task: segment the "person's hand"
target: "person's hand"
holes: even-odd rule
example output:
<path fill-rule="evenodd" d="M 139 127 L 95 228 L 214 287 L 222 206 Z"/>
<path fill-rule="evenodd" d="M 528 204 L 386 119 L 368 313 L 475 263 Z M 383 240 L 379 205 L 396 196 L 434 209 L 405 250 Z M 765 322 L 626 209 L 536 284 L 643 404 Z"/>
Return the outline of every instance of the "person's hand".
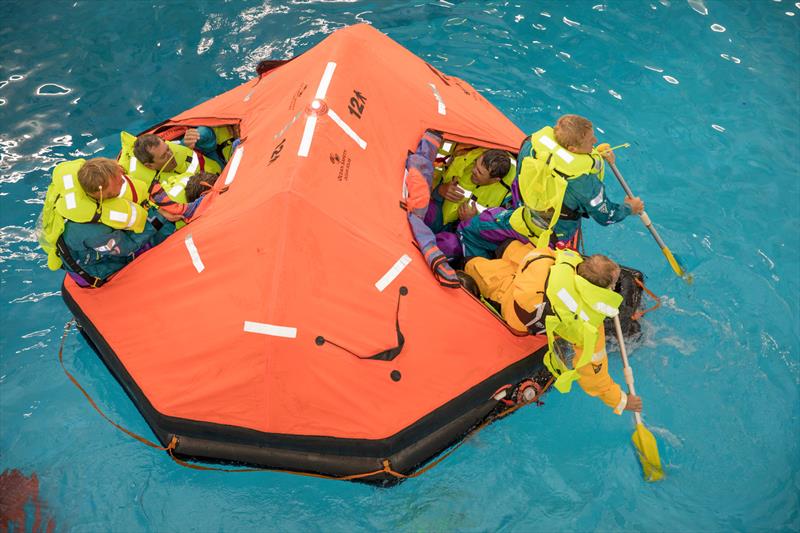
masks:
<path fill-rule="evenodd" d="M 183 140 L 183 145 L 192 149 L 194 149 L 196 144 L 200 137 L 198 130 L 194 128 L 188 129 L 184 135 Z"/>
<path fill-rule="evenodd" d="M 604 159 L 610 163 L 615 164 L 615 153 L 609 149 L 611 148 L 610 143 L 603 143 L 597 146 L 598 151 Z"/>
<path fill-rule="evenodd" d="M 644 204 L 642 200 L 638 197 L 625 197 L 624 202 L 630 206 L 632 213 L 637 214 L 641 214 L 644 210 Z"/>
<path fill-rule="evenodd" d="M 469 219 L 479 213 L 473 201 L 468 201 L 463 203 L 459 206 L 458 213 L 459 220 L 464 221 Z"/>
<path fill-rule="evenodd" d="M 642 401 L 641 397 L 630 394 L 628 394 L 627 398 L 627 402 L 624 410 L 637 412 L 641 412 L 642 408 Z"/>
<path fill-rule="evenodd" d="M 450 181 L 439 186 L 438 191 L 439 195 L 445 199 L 454 202 L 459 202 L 464 199 L 463 190 L 458 185 L 457 181 Z"/>
<path fill-rule="evenodd" d="M 182 215 L 176 214 L 170 212 L 164 208 L 158 208 L 158 212 L 167 220 L 171 222 L 175 222 L 182 219 Z"/>

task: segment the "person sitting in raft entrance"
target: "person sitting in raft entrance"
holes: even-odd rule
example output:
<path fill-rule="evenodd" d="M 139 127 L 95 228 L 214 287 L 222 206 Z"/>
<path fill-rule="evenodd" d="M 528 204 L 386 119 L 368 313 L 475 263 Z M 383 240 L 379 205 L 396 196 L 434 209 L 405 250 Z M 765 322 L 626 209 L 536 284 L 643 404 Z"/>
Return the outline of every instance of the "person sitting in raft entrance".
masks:
<path fill-rule="evenodd" d="M 150 193 L 151 202 L 159 207 L 159 211 L 167 220 L 178 223 L 178 227 L 190 222 L 198 212 L 204 196 L 211 190 L 219 175 L 200 171 L 189 179 L 185 188 L 186 203 L 178 203 L 170 198 L 157 181 L 153 182 Z"/>
<path fill-rule="evenodd" d="M 99 287 L 110 276 L 132 261 L 137 255 L 160 243 L 175 230 L 175 226 L 164 218 L 155 208 L 146 209 L 148 184 L 125 175 L 121 166 L 113 159 L 98 158 L 87 161 L 83 159 L 61 163 L 54 169 L 52 182 L 48 189 L 42 216 L 42 232 L 40 242 L 48 255 L 48 266 L 52 271 L 64 267 L 79 286 Z"/>
<path fill-rule="evenodd" d="M 198 151 L 217 162 L 222 169 L 226 165 L 239 142 L 240 133 L 238 124 L 234 124 L 216 127 L 199 126 L 195 128 L 188 129 L 180 141 L 182 145 Z"/>
<path fill-rule="evenodd" d="M 509 238 L 532 243 L 540 247 L 577 248 L 581 219 L 590 217 L 602 225 L 608 225 L 621 221 L 632 213 L 640 214 L 645 206 L 640 198 L 625 198 L 624 204 L 616 204 L 607 198 L 604 183 L 604 159 L 614 163 L 615 157 L 606 144 L 594 147 L 597 141 L 591 121 L 577 115 L 565 115 L 558 119 L 555 128 L 546 127 L 531 135 L 521 146 L 516 179 L 512 187 L 514 209 L 490 209 L 460 225 L 457 231 L 466 255 L 490 258 L 499 244 Z"/>
<path fill-rule="evenodd" d="M 555 387 L 563 393 L 569 392 L 572 382 L 577 380 L 582 389 L 591 396 L 598 397 L 618 415 L 624 410 L 641 411 L 643 401 L 637 396 L 627 394 L 613 381 L 608 372 L 608 359 L 605 346 L 604 318 L 616 316 L 623 297 L 613 291 L 620 273 L 620 266 L 604 255 L 593 255 L 584 259 L 577 252 L 568 249 L 555 251 L 548 248 L 535 249 L 532 245 L 512 240 L 505 249 L 501 259 L 474 258 L 467 262 L 464 272 L 475 281 L 482 296 L 498 305 L 503 318 L 511 328 L 518 332 L 535 335 L 546 334 L 548 339 L 548 351 L 544 358 L 545 365 L 556 378 Z M 574 351 L 571 367 L 565 363 L 566 355 L 558 353 L 560 344 L 555 343 L 556 338 L 563 338 L 571 344 Z"/>
<path fill-rule="evenodd" d="M 466 221 L 483 209 L 511 204 L 511 185 L 515 176 L 515 166 L 510 155 L 503 150 L 469 147 L 457 147 L 454 156 L 445 170 L 434 176 L 431 199 L 424 221 L 436 233 L 437 245 L 450 260 L 461 257 L 461 246 L 455 233 L 456 227 L 459 221 Z"/>

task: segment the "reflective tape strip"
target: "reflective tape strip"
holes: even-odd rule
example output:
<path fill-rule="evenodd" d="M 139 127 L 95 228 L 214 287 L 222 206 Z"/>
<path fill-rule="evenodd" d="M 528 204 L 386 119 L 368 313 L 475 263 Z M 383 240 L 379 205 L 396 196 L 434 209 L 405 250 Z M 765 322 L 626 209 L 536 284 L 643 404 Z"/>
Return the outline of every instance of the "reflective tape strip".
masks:
<path fill-rule="evenodd" d="M 186 176 L 188 177 L 185 177 L 180 180 L 179 180 L 181 184 L 185 186 L 189 184 L 188 183 L 190 179 L 190 177 Z"/>
<path fill-rule="evenodd" d="M 119 222 L 127 222 L 128 218 L 128 214 L 120 211 L 110 210 L 109 213 L 109 217 L 112 221 Z"/>
<path fill-rule="evenodd" d="M 428 83 L 433 92 L 434 96 L 438 103 L 438 113 L 441 115 L 446 115 L 446 106 L 434 83 Z"/>
<path fill-rule="evenodd" d="M 351 129 L 349 125 L 344 122 L 331 108 L 328 112 L 328 115 L 332 118 L 334 122 L 342 128 L 362 149 L 366 149 L 367 143 L 356 134 L 354 130 Z"/>
<path fill-rule="evenodd" d="M 129 172 L 133 173 L 136 170 L 138 161 L 135 156 L 131 156 L 129 163 Z"/>
<path fill-rule="evenodd" d="M 557 143 L 547 135 L 541 137 L 540 142 L 545 145 L 548 149 L 552 150 L 556 148 L 557 147 Z"/>
<path fill-rule="evenodd" d="M 185 171 L 188 173 L 192 173 L 192 175 L 199 166 L 199 157 L 197 153 L 193 151 L 192 154 L 192 161 L 187 170 Z"/>
<path fill-rule="evenodd" d="M 62 178 L 65 190 L 69 190 L 74 188 L 74 180 L 72 175 L 70 174 L 65 174 Z"/>
<path fill-rule="evenodd" d="M 576 312 L 578 308 L 578 303 L 566 289 L 562 287 L 557 293 L 557 295 L 562 302 L 566 305 L 571 312 Z"/>
<path fill-rule="evenodd" d="M 593 353 L 591 360 L 594 363 L 598 363 L 602 361 L 608 355 L 604 347 L 603 349 L 597 352 Z"/>
<path fill-rule="evenodd" d="M 298 153 L 298 157 L 307 157 L 309 152 L 311 143 L 317 120 L 316 115 L 312 115 L 307 118 Z"/>
<path fill-rule="evenodd" d="M 244 150 L 243 146 L 239 145 L 236 150 L 229 165 L 229 169 L 224 184 L 226 186 L 230 184 L 233 181 L 238 170 L 239 165 L 242 159 Z"/>
<path fill-rule="evenodd" d="M 586 322 L 589 322 L 590 319 L 588 315 L 582 310 L 581 310 L 579 314 L 580 318 Z"/>
<path fill-rule="evenodd" d="M 621 398 L 619 403 L 614 410 L 615 415 L 616 414 L 621 414 L 627 405 L 627 394 L 623 391 L 621 389 Z"/>
<path fill-rule="evenodd" d="M 451 149 L 453 145 L 451 142 L 444 142 L 442 146 L 442 151 L 447 152 L 449 152 Z"/>
<path fill-rule="evenodd" d="M 246 332 L 288 338 L 296 338 L 297 334 L 297 329 L 293 327 L 280 326 L 257 322 L 245 321 L 244 324 L 244 331 Z"/>
<path fill-rule="evenodd" d="M 598 302 L 593 306 L 597 311 L 603 314 L 608 317 L 615 317 L 620 312 L 616 309 L 603 302 Z"/>
<path fill-rule="evenodd" d="M 202 272 L 205 268 L 203 263 L 200 257 L 199 252 L 194 242 L 191 234 L 189 234 L 184 241 L 186 247 L 188 251 L 193 264 L 198 273 Z"/>
<path fill-rule="evenodd" d="M 137 219 L 137 209 L 133 205 L 131 211 L 131 212 L 128 224 L 127 224 L 126 228 L 130 228 L 133 227 Z"/>
<path fill-rule="evenodd" d="M 590 204 L 593 208 L 603 202 L 604 187 L 603 189 L 602 185 L 599 194 L 595 197 L 590 200 Z"/>
<path fill-rule="evenodd" d="M 114 239 L 110 239 L 105 245 L 96 247 L 93 249 L 99 252 L 107 252 L 111 250 L 115 245 L 116 243 Z"/>
<path fill-rule="evenodd" d="M 531 320 L 526 323 L 525 326 L 527 328 L 537 322 L 542 318 L 544 311 L 547 305 L 543 303 L 536 306 L 535 312 L 536 311 Z"/>
<path fill-rule="evenodd" d="M 567 151 L 562 148 L 560 148 L 556 151 L 556 155 L 557 155 L 568 164 L 572 162 L 574 160 L 574 156 Z"/>
<path fill-rule="evenodd" d="M 408 189 L 407 182 L 408 176 L 408 172 L 407 167 L 404 171 L 404 174 L 402 190 L 402 195 L 403 199 L 408 199 L 409 194 Z"/>
<path fill-rule="evenodd" d="M 333 74 L 336 67 L 336 62 L 329 62 L 327 64 L 321 80 L 315 95 L 315 99 L 324 99 L 332 79 Z"/>
<path fill-rule="evenodd" d="M 186 187 L 180 183 L 179 183 L 175 185 L 168 191 L 169 196 L 174 197 L 178 196 L 184 189 Z"/>
<path fill-rule="evenodd" d="M 123 179 L 123 183 L 120 189 L 120 193 L 116 196 L 121 199 L 125 194 L 128 188 L 127 181 L 128 180 Z"/>
<path fill-rule="evenodd" d="M 411 261 L 411 259 L 408 255 L 404 255 L 375 283 L 375 287 L 381 292 L 395 279 L 396 279 Z"/>
<path fill-rule="evenodd" d="M 70 192 L 65 196 L 65 200 L 67 209 L 71 210 L 76 208 L 76 197 L 74 192 Z"/>

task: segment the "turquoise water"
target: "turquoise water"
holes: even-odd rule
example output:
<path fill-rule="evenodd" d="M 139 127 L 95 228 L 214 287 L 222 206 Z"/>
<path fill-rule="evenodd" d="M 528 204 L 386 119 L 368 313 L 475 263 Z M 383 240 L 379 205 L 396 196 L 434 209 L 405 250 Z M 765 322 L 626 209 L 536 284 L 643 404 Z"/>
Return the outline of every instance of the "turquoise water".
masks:
<path fill-rule="evenodd" d="M 0 260 L 0 468 L 37 476 L 42 523 L 73 531 L 175 530 L 179 531 L 260 530 L 548 531 L 552 530 L 723 531 L 796 531 L 800 529 L 799 266 L 798 246 L 800 154 L 800 4 L 783 1 L 504 2 L 150 2 L 14 2 L 0 0 Z M 47 270 L 32 233 L 53 165 L 66 158 L 117 153 L 119 129 L 140 130 L 246 80 L 261 57 L 286 58 L 315 44 L 339 26 L 367 21 L 446 73 L 464 78 L 529 133 L 568 111 L 591 117 L 601 141 L 633 143 L 617 162 L 667 242 L 694 272 L 692 286 L 676 278 L 640 223 L 634 219 L 609 229 L 587 224 L 588 252 L 605 252 L 648 273 L 650 287 L 662 297 L 662 308 L 646 317 L 643 340 L 630 348 L 647 422 L 659 442 L 668 478 L 646 486 L 630 443 L 631 419 L 612 415 L 604 405 L 581 394 L 548 395 L 544 408 L 529 407 L 484 430 L 431 472 L 389 489 L 275 473 L 229 474 L 189 471 L 120 433 L 101 419 L 64 375 L 56 360 L 61 333 L 69 315 L 59 296 L 61 276 Z M 135 431 L 152 436 L 132 403 L 85 342 L 74 331 L 66 341 L 65 362 L 111 417 Z M 611 198 L 623 197 L 617 184 L 609 184 Z M 18 484 L 2 496 L 26 493 Z M 34 505 L 24 507 L 31 528 Z"/>

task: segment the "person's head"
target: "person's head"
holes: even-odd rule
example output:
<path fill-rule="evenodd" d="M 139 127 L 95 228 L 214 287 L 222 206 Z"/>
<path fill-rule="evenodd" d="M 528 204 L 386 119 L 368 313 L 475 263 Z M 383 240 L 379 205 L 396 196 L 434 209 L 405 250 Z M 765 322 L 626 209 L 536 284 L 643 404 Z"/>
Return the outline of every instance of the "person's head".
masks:
<path fill-rule="evenodd" d="M 85 192 L 91 197 L 97 200 L 101 200 L 104 198 L 113 198 L 119 196 L 121 190 L 124 182 L 123 173 L 123 168 L 114 160 L 102 157 L 89 160 L 82 166 L 78 173 L 78 181 Z"/>
<path fill-rule="evenodd" d="M 150 169 L 158 171 L 161 170 L 168 172 L 174 170 L 177 164 L 171 150 L 165 141 L 155 134 L 145 134 L 138 137 L 134 144 L 133 151 L 134 156 L 145 166 Z"/>
<path fill-rule="evenodd" d="M 567 114 L 559 118 L 554 129 L 555 140 L 562 146 L 571 152 L 585 154 L 591 153 L 595 143 L 597 142 L 594 132 L 592 123 L 587 119 L 578 115 Z"/>
<path fill-rule="evenodd" d="M 193 202 L 209 190 L 210 190 L 220 175 L 206 172 L 199 172 L 190 178 L 185 188 L 185 191 L 187 202 Z"/>
<path fill-rule="evenodd" d="M 476 161 L 471 174 L 471 181 L 476 185 L 485 185 L 498 182 L 507 174 L 510 168 L 510 157 L 508 153 L 501 150 L 491 149 L 483 153 Z"/>
<path fill-rule="evenodd" d="M 603 255 L 595 254 L 584 259 L 577 267 L 577 273 L 582 277 L 594 285 L 605 288 L 613 289 L 615 287 L 620 274 L 620 268 L 614 261 Z"/>

